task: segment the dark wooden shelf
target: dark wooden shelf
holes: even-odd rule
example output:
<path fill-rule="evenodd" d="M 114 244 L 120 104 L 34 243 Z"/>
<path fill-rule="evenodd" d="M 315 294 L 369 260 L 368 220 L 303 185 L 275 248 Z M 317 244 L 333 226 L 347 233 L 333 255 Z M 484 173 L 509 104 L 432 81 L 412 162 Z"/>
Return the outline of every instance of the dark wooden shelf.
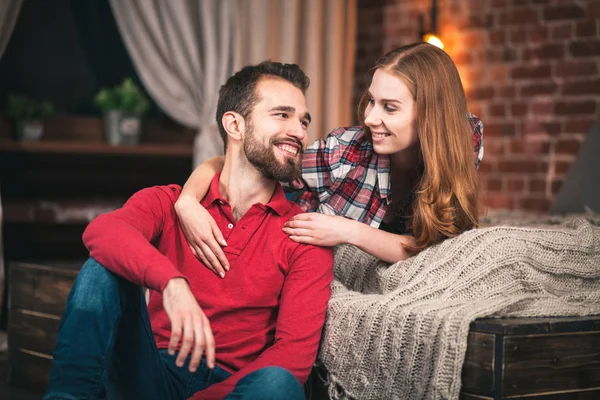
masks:
<path fill-rule="evenodd" d="M 112 146 L 106 143 L 100 142 L 70 141 L 43 141 L 20 142 L 12 140 L 0 140 L 0 152 L 46 153 L 61 154 L 87 154 L 110 155 L 137 155 L 180 157 L 192 157 L 193 153 L 192 146 L 161 144 L 142 144 L 135 146 Z"/>

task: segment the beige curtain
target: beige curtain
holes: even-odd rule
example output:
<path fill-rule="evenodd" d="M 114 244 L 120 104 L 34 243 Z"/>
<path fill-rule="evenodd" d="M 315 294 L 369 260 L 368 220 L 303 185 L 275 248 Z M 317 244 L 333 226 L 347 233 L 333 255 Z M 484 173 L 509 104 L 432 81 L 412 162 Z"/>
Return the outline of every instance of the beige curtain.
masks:
<path fill-rule="evenodd" d="M 1 59 L 10 39 L 20 11 L 23 0 L 0 0 L 0 59 Z M 3 226 L 3 214 L 1 196 L 0 197 L 0 314 L 1 314 L 3 307 L 5 280 L 5 273 L 3 249 L 3 238 L 2 234 Z"/>
<path fill-rule="evenodd" d="M 215 118 L 218 89 L 239 65 L 236 61 L 234 47 L 238 39 L 236 17 L 237 0 L 110 0 L 111 7 L 124 42 L 142 81 L 149 93 L 166 113 L 181 124 L 198 130 L 195 143 L 195 165 L 213 156 L 223 153 L 223 143 L 218 132 Z"/>
<path fill-rule="evenodd" d="M 352 124 L 352 94 L 355 48 L 356 20 L 356 0 L 241 0 L 239 8 L 240 19 L 239 59 L 242 65 L 253 64 L 267 59 L 300 65 L 312 81 L 307 96 L 309 109 L 313 118 L 309 132 L 309 143 L 316 139 L 325 137 L 328 132 L 335 127 Z"/>

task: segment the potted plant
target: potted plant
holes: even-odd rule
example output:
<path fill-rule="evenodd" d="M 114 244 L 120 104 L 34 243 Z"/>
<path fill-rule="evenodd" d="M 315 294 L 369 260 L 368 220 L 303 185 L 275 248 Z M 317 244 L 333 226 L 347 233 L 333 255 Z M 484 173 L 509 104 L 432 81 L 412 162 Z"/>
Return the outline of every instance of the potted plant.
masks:
<path fill-rule="evenodd" d="M 39 140 L 43 133 L 44 126 L 43 121 L 53 114 L 54 109 L 51 103 L 44 101 L 38 101 L 23 95 L 18 95 L 11 93 L 8 97 L 8 103 L 5 111 L 6 115 L 14 121 L 15 125 L 14 131 L 16 139 L 20 141 L 32 141 Z"/>
<path fill-rule="evenodd" d="M 139 143 L 141 131 L 141 120 L 143 115 L 149 108 L 149 101 L 139 87 L 135 84 L 131 78 L 126 78 L 121 85 L 110 88 L 105 88 L 99 91 L 95 97 L 94 102 L 104 113 L 105 128 L 109 144 L 114 145 L 135 145 Z"/>

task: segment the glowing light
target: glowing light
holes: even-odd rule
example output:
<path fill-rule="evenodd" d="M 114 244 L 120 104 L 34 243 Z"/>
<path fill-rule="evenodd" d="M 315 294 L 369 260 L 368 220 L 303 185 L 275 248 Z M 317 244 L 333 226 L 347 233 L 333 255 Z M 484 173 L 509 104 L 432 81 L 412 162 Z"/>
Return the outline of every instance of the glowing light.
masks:
<path fill-rule="evenodd" d="M 444 45 L 440 38 L 439 39 L 436 35 L 429 33 L 425 35 L 424 36 L 423 40 L 426 42 L 431 44 L 441 49 L 444 49 Z"/>

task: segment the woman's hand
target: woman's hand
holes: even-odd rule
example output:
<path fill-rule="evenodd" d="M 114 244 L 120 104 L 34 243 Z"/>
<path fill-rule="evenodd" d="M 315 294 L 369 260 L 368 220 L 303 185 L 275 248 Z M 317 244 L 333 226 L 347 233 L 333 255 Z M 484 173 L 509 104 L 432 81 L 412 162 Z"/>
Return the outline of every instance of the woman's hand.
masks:
<path fill-rule="evenodd" d="M 225 272 L 229 270 L 229 264 L 221 246 L 228 246 L 215 221 L 205 208 L 193 197 L 180 196 L 175 205 L 175 210 L 178 216 L 180 224 L 187 242 L 193 254 L 209 269 L 214 272 L 222 278 L 225 276 Z"/>
<path fill-rule="evenodd" d="M 287 222 L 284 225 L 283 231 L 287 234 L 289 234 L 291 239 L 299 243 L 330 247 L 344 243 L 348 243 L 354 232 L 356 221 L 339 216 L 332 216 L 314 212 L 299 214 L 293 217 Z"/>

